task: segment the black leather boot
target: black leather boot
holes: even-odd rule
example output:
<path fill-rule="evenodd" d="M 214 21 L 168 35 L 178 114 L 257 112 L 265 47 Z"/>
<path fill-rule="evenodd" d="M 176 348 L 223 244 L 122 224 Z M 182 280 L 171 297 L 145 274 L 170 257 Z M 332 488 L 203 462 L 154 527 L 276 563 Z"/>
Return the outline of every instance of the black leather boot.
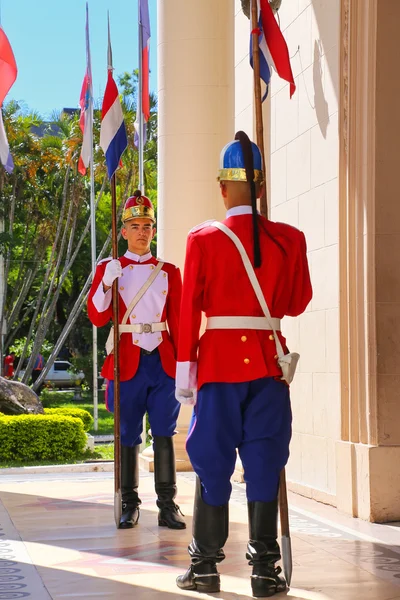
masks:
<path fill-rule="evenodd" d="M 176 484 L 175 457 L 172 437 L 167 437 L 155 436 L 153 441 L 154 455 L 154 466 L 155 490 L 158 498 L 156 503 L 159 508 L 158 524 L 172 529 L 185 529 L 186 525 L 180 514 L 179 506 L 175 504 L 174 499 L 177 491 Z"/>
<path fill-rule="evenodd" d="M 269 597 L 275 594 L 286 590 L 286 581 L 281 574 L 281 568 L 274 565 L 279 561 L 281 557 L 279 545 L 277 542 L 277 516 L 278 502 L 275 500 L 271 502 L 248 502 L 249 530 L 249 539 L 246 556 L 253 568 L 251 579 L 252 592 L 254 597 Z"/>
<path fill-rule="evenodd" d="M 197 477 L 194 505 L 193 520 L 193 539 L 188 548 L 192 563 L 186 573 L 178 577 L 176 581 L 177 585 L 180 589 L 196 591 L 206 593 L 215 593 L 220 591 L 220 578 L 216 565 L 225 558 L 223 547 L 227 541 L 229 527 L 228 514 L 228 504 L 221 506 L 212 506 L 205 503 L 202 498 L 200 481 Z"/>
<path fill-rule="evenodd" d="M 139 474 L 139 446 L 129 447 L 125 446 L 121 446 L 121 482 L 122 504 L 122 512 L 119 524 L 119 529 L 124 529 L 133 528 L 137 523 L 139 519 L 139 506 L 141 502 L 138 496 Z"/>

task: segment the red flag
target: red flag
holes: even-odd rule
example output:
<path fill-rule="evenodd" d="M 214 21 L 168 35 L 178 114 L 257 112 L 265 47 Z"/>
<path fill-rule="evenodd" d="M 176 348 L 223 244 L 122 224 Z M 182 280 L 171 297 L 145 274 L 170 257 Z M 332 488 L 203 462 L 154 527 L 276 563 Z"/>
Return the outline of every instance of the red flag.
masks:
<path fill-rule="evenodd" d="M 86 26 L 85 30 L 86 38 L 86 71 L 82 86 L 79 104 L 81 108 L 80 121 L 80 126 L 83 136 L 81 154 L 79 159 L 78 170 L 82 175 L 86 175 L 86 170 L 89 165 L 93 149 L 92 150 L 91 130 L 93 126 L 92 121 L 92 108 L 93 104 L 91 63 L 89 33 L 89 24 L 88 3 L 86 3 Z"/>
<path fill-rule="evenodd" d="M 17 77 L 17 67 L 14 55 L 8 39 L 2 27 L 0 25 L 0 107 L 2 106 L 4 99 Z"/>
<path fill-rule="evenodd" d="M 268 0 L 259 0 L 261 12 L 261 22 L 267 48 L 266 57 L 267 62 L 273 66 L 279 77 L 290 83 L 290 96 L 291 98 L 296 88 L 290 62 L 289 54 L 285 39 L 281 31 Z"/>

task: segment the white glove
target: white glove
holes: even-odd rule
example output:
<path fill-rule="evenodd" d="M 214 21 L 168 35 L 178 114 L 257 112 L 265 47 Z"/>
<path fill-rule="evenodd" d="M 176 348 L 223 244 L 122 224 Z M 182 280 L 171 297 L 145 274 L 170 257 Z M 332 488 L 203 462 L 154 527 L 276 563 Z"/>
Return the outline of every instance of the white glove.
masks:
<path fill-rule="evenodd" d="M 197 389 L 188 389 L 176 388 L 175 395 L 176 399 L 182 404 L 194 406 L 196 404 L 197 400 Z"/>
<path fill-rule="evenodd" d="M 115 279 L 121 277 L 122 273 L 122 267 L 120 261 L 117 259 L 113 259 L 107 264 L 103 278 L 103 282 L 106 287 L 111 287 Z"/>

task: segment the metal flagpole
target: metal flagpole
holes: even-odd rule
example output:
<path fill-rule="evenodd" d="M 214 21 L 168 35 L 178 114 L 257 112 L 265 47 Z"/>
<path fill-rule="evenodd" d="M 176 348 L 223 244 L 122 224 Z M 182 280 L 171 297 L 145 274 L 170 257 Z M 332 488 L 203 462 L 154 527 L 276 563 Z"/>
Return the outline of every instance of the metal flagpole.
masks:
<path fill-rule="evenodd" d="M 90 200 L 91 222 L 91 249 L 92 277 L 94 277 L 97 259 L 96 240 L 96 226 L 95 203 L 94 172 L 94 151 L 93 128 L 94 109 L 93 104 L 93 90 L 90 49 L 89 26 L 89 16 L 88 3 L 86 3 L 86 19 L 87 27 L 86 31 L 87 57 L 87 66 L 90 78 L 89 85 L 89 110 L 90 144 L 91 149 L 89 166 L 90 170 Z M 93 402 L 94 430 L 98 431 L 98 367 L 97 344 L 97 329 L 93 324 L 92 331 L 93 357 Z"/>
<path fill-rule="evenodd" d="M 266 176 L 266 166 L 264 149 L 262 108 L 260 74 L 259 49 L 258 18 L 258 11 L 257 0 L 251 0 L 251 26 L 252 32 L 253 54 L 254 86 L 257 139 L 257 145 L 259 146 L 262 156 L 265 178 Z M 282 551 L 284 571 L 288 586 L 290 586 L 292 573 L 292 556 L 288 509 L 287 491 L 286 484 L 285 468 L 283 468 L 280 475 L 279 490 L 279 501 L 281 532 Z M 266 189 L 266 185 L 264 184 L 265 193 L 261 200 L 261 213 L 268 219 L 268 211 Z"/>
<path fill-rule="evenodd" d="M 141 0 L 138 0 L 138 24 L 139 42 L 138 46 L 139 50 L 139 70 L 138 93 L 137 109 L 138 113 L 136 119 L 138 121 L 139 129 L 139 145 L 138 149 L 139 157 L 139 189 L 144 195 L 144 159 L 143 155 L 144 149 L 144 123 L 142 101 L 142 92 L 143 88 L 142 83 L 143 55 L 143 31 L 141 19 Z M 143 433 L 142 442 L 140 448 L 140 452 L 144 451 L 146 447 L 147 429 L 147 424 L 146 413 L 143 418 Z"/>
<path fill-rule="evenodd" d="M 138 12 L 139 34 L 139 71 L 138 94 L 137 109 L 139 117 L 138 121 L 139 125 L 139 189 L 144 195 L 144 159 L 143 155 L 144 147 L 144 123 L 142 101 L 142 88 L 143 48 L 143 33 L 141 19 L 140 0 L 138 0 Z"/>
<path fill-rule="evenodd" d="M 121 451 L 120 428 L 120 387 L 119 352 L 119 308 L 118 285 L 118 278 L 114 280 L 112 288 L 112 295 L 114 326 L 114 338 L 113 342 L 114 362 L 114 493 L 114 515 L 117 529 L 120 521 L 122 505 L 121 484 Z M 116 188 L 116 177 L 114 173 L 111 179 L 112 213 L 112 255 L 113 259 L 118 259 L 118 242 L 117 219 Z"/>
<path fill-rule="evenodd" d="M 112 290 L 113 322 L 114 328 L 113 352 L 114 356 L 114 516 L 116 525 L 118 529 L 122 510 L 121 475 L 121 451 L 120 428 L 120 385 L 119 344 L 119 309 L 118 278 L 113 281 Z M 116 176 L 114 172 L 110 181 L 112 204 L 112 259 L 118 259 L 118 239 L 117 216 L 116 181 Z M 108 51 L 107 55 L 108 71 L 113 70 L 110 31 L 109 13 L 107 13 L 108 19 Z"/>

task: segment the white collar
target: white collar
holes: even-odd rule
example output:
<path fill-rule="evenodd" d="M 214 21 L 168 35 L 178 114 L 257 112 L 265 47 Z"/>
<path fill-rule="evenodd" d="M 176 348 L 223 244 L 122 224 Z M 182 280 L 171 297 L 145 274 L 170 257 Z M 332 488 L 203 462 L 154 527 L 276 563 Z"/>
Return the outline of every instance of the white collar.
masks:
<path fill-rule="evenodd" d="M 136 262 L 141 263 L 145 262 L 151 259 L 152 257 L 151 251 L 143 255 L 138 255 L 127 250 L 125 254 L 125 257 Z"/>
<path fill-rule="evenodd" d="M 234 216 L 244 215 L 248 214 L 252 214 L 252 207 L 247 205 L 240 205 L 242 206 L 237 206 L 229 209 L 226 214 L 226 218 L 228 218 Z"/>

